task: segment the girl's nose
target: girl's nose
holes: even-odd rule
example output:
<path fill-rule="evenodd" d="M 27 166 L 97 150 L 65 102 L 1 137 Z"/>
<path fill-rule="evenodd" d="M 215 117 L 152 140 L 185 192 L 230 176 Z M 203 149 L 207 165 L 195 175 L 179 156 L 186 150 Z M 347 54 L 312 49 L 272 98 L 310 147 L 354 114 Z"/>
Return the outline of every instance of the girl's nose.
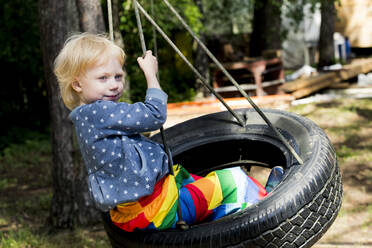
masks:
<path fill-rule="evenodd" d="M 112 81 L 111 79 L 110 90 L 117 90 L 119 88 L 119 84 L 114 78 Z"/>

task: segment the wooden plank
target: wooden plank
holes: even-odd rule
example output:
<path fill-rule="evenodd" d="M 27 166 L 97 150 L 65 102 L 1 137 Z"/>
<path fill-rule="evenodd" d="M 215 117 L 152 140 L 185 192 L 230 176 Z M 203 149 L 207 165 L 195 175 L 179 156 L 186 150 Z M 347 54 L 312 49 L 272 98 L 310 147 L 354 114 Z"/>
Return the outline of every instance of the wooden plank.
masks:
<path fill-rule="evenodd" d="M 286 83 L 281 86 L 280 89 L 288 93 L 291 92 L 299 90 L 303 88 L 306 88 L 324 81 L 333 80 L 333 78 L 337 77 L 337 73 L 335 72 L 330 72 L 322 74 L 316 76 L 304 79 L 299 79 L 289 82 Z"/>
<path fill-rule="evenodd" d="M 328 80 L 324 81 L 320 81 L 310 86 L 292 92 L 292 95 L 296 98 L 294 99 L 298 99 L 311 94 L 324 88 L 328 87 L 333 84 L 336 83 L 340 82 L 340 78 L 338 77 L 333 77 Z"/>
<path fill-rule="evenodd" d="M 272 58 L 268 59 L 260 58 L 252 58 L 252 59 L 248 61 L 230 62 L 224 63 L 222 64 L 225 69 L 228 70 L 247 69 L 251 69 L 257 66 L 262 65 L 270 65 L 279 63 L 283 63 L 282 62 L 280 58 Z M 218 68 L 215 64 L 211 64 L 210 66 L 212 69 L 216 69 L 219 70 L 219 66 Z"/>
<path fill-rule="evenodd" d="M 358 59 L 349 64 L 344 66 L 342 70 L 335 72 L 330 72 L 326 73 L 313 77 L 304 79 L 300 79 L 290 82 L 283 84 L 280 89 L 288 93 L 301 90 L 299 89 L 304 89 L 303 93 L 296 92 L 296 95 L 308 94 L 306 92 L 310 89 L 315 89 L 324 82 L 328 81 L 331 82 L 338 82 L 352 78 L 357 76 L 358 74 L 365 73 L 372 71 L 372 59 Z"/>
<path fill-rule="evenodd" d="M 357 59 L 359 60 L 354 60 L 351 64 L 345 65 L 341 71 L 339 71 L 339 74 L 342 80 L 346 80 L 357 76 L 362 73 L 364 74 L 370 72 L 372 69 L 372 59 Z"/>
<path fill-rule="evenodd" d="M 351 84 L 346 82 L 338 82 L 340 83 L 335 83 L 329 86 L 329 88 L 334 89 L 346 89 L 351 87 Z"/>
<path fill-rule="evenodd" d="M 339 72 L 340 77 L 342 80 L 346 80 L 355 77 L 362 72 L 362 66 L 361 64 L 357 64 L 352 67 L 353 68 L 348 68 L 344 69 Z"/>
<path fill-rule="evenodd" d="M 372 71 L 372 59 L 368 59 L 370 60 L 368 61 L 367 62 L 363 64 L 362 73 L 366 74 L 367 73 L 371 71 Z"/>
<path fill-rule="evenodd" d="M 238 91 L 238 90 L 234 85 L 232 86 L 228 86 L 215 88 L 214 90 L 217 92 L 225 92 Z M 278 79 L 280 80 L 267 81 L 262 83 L 262 87 L 264 88 L 275 85 L 281 84 L 285 81 L 282 79 Z M 240 87 L 244 90 L 255 90 L 257 89 L 257 85 L 255 84 L 239 84 Z"/>

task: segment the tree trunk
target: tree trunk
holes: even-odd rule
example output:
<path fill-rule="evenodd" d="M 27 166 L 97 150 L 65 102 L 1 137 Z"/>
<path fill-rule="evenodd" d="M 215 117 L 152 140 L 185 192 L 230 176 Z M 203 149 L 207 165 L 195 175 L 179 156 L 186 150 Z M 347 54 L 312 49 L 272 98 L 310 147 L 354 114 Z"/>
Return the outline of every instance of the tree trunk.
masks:
<path fill-rule="evenodd" d="M 122 7 L 121 6 L 122 1 L 116 0 L 112 0 L 112 8 L 113 22 L 114 40 L 115 44 L 122 48 L 123 49 L 125 48 L 123 38 L 120 29 L 120 11 Z"/>
<path fill-rule="evenodd" d="M 40 0 L 39 4 L 41 48 L 43 55 L 44 70 L 47 88 L 51 120 L 52 159 L 53 195 L 49 219 L 52 226 L 58 228 L 69 228 L 73 227 L 74 221 L 74 212 L 76 211 L 74 206 L 75 188 L 74 190 L 75 173 L 72 155 L 73 149 L 72 141 L 73 135 L 72 123 L 68 119 L 69 112 L 61 100 L 58 83 L 53 72 L 53 65 L 54 59 L 63 45 L 64 41 L 70 32 L 79 30 L 77 24 L 72 20 L 78 20 L 74 0 L 62 1 Z"/>
<path fill-rule="evenodd" d="M 77 209 L 76 216 L 76 223 L 86 225 L 92 223 L 97 223 L 100 219 L 100 215 L 98 211 L 93 207 L 93 202 L 90 196 L 88 185 L 86 180 L 87 174 L 85 167 L 83 163 L 77 141 L 74 137 L 73 142 L 74 151 L 73 158 L 75 166 L 75 198 L 75 202 Z M 99 0 L 76 0 L 76 4 L 79 14 L 78 18 L 80 26 L 81 31 L 86 32 L 95 33 L 99 34 L 105 32 L 105 26 L 103 17 L 102 8 Z"/>
<path fill-rule="evenodd" d="M 59 229 L 72 228 L 77 224 L 85 224 L 97 222 L 99 218 L 98 212 L 92 207 L 92 203 L 89 197 L 88 188 L 86 181 L 86 173 L 81 162 L 81 157 L 74 138 L 74 133 L 71 121 L 68 118 L 69 111 L 62 102 L 57 80 L 53 72 L 53 68 L 54 60 L 69 35 L 75 32 L 80 31 L 79 26 L 79 15 L 76 3 L 76 0 L 39 0 L 40 34 L 40 42 L 43 58 L 45 78 L 47 87 L 51 124 L 52 162 L 53 192 L 49 220 L 49 224 L 54 228 Z"/>
<path fill-rule="evenodd" d="M 251 35 L 250 42 L 250 50 L 249 55 L 252 57 L 257 57 L 262 56 L 263 50 L 276 49 L 281 49 L 281 10 L 282 0 L 275 1 L 273 0 L 263 0 L 261 1 L 256 1 L 254 10 L 253 27 L 253 31 Z"/>
<path fill-rule="evenodd" d="M 122 1 L 117 0 L 113 0 L 112 3 L 113 24 L 114 38 L 114 40 L 115 44 L 122 48 L 125 52 L 125 46 L 123 38 L 120 29 L 120 14 L 122 7 Z M 128 76 L 125 67 L 123 69 L 125 77 L 124 76 L 124 81 L 123 96 L 125 100 L 129 100 L 130 98 L 130 93 L 129 95 L 130 88 L 130 84 Z"/>
<path fill-rule="evenodd" d="M 78 7 L 80 26 L 81 30 L 86 32 L 97 33 L 101 33 L 105 32 L 105 27 L 103 18 L 101 5 L 99 0 L 76 0 L 77 7 Z"/>
<path fill-rule="evenodd" d="M 335 62 L 334 53 L 334 45 L 333 40 L 334 26 L 336 14 L 336 10 L 334 4 L 334 0 L 321 0 L 321 22 L 319 42 L 319 60 L 318 67 L 321 68 L 321 67 L 333 64 Z"/>

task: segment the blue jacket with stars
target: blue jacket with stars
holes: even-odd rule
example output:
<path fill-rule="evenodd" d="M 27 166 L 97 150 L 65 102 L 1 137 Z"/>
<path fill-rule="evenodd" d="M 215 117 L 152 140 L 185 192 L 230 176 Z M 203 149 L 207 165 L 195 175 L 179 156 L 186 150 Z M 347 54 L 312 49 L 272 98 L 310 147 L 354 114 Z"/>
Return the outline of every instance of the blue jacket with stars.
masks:
<path fill-rule="evenodd" d="M 132 104 L 99 100 L 93 103 L 76 107 L 69 116 L 75 126 L 77 137 L 81 152 L 88 174 L 89 189 L 98 209 L 102 211 L 107 211 L 120 203 L 137 201 L 142 196 L 150 195 L 156 182 L 168 173 L 168 157 L 164 150 L 163 146 L 141 135 L 140 133 L 159 129 L 166 120 L 167 102 L 167 94 L 160 90 L 153 87 L 147 90 L 145 101 Z"/>

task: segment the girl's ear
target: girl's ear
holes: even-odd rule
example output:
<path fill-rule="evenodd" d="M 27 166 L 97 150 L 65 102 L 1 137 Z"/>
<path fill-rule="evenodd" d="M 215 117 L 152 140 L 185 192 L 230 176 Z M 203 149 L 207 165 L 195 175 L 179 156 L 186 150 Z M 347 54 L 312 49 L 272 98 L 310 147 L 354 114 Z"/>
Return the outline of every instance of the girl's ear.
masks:
<path fill-rule="evenodd" d="M 74 90 L 78 93 L 80 93 L 82 90 L 80 83 L 78 80 L 78 78 L 75 78 L 75 79 L 74 83 L 73 81 L 71 85 Z"/>

